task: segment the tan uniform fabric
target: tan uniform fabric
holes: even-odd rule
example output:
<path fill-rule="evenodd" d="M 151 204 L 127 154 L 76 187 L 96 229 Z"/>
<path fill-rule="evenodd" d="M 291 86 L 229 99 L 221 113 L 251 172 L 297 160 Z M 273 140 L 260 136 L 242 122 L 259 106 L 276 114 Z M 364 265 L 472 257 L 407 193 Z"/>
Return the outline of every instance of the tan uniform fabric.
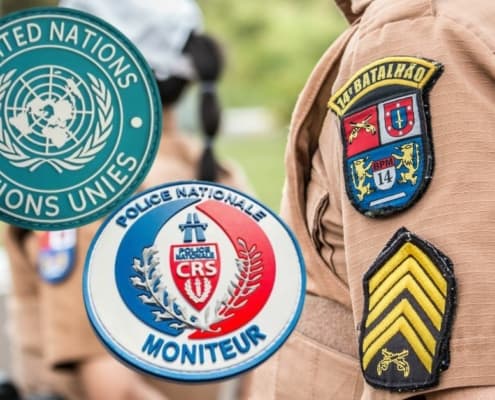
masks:
<path fill-rule="evenodd" d="M 82 271 L 87 250 L 99 223 L 93 223 L 77 230 L 77 252 L 75 269 L 65 281 L 55 285 L 42 282 L 38 277 L 36 270 L 37 254 L 36 238 L 31 233 L 23 243 L 15 237 L 16 228 L 8 227 L 6 234 L 6 248 L 10 258 L 13 285 L 12 308 L 12 340 L 17 363 L 22 368 L 18 370 L 18 378 L 23 388 L 29 393 L 54 389 L 66 395 L 70 399 L 82 399 L 81 394 L 67 389 L 66 384 L 62 385 L 60 379 L 53 379 L 53 374 L 47 367 L 56 367 L 58 371 L 66 371 L 65 367 L 70 367 L 89 358 L 106 354 L 106 352 L 96 337 L 87 319 L 82 297 Z M 141 189 L 176 180 L 192 180 L 197 176 L 197 163 L 203 147 L 193 139 L 177 134 L 163 134 L 159 152 L 150 172 L 143 183 Z M 180 385 L 156 379 L 148 379 L 149 383 L 163 391 L 170 400 L 210 400 L 217 399 L 221 384 L 195 385 Z M 219 182 L 246 191 L 250 190 L 247 180 L 240 169 L 233 165 L 222 167 Z"/>
<path fill-rule="evenodd" d="M 495 376 L 495 278 L 493 274 L 495 234 L 493 224 L 495 212 L 495 178 L 490 171 L 495 159 L 495 139 L 490 130 L 495 124 L 495 3 L 490 1 L 448 0 L 361 0 L 338 2 L 350 20 L 355 22 L 325 54 L 310 78 L 294 113 L 286 158 L 287 176 L 281 213 L 294 230 L 303 248 L 308 274 L 308 298 L 298 330 L 276 356 L 254 372 L 246 398 L 253 399 L 403 399 L 415 395 L 411 393 L 398 394 L 372 388 L 364 383 L 357 358 L 357 341 L 363 309 L 362 278 L 394 233 L 403 226 L 432 243 L 452 259 L 458 287 L 458 303 L 452 331 L 450 368 L 440 375 L 440 383 L 428 399 L 450 399 L 460 395 L 441 389 L 480 386 L 487 388 L 463 390 L 464 398 L 474 399 L 495 398 Z M 327 100 L 358 70 L 383 57 L 399 55 L 428 58 L 441 62 L 446 69 L 429 94 L 435 164 L 433 179 L 424 196 L 409 210 L 385 219 L 369 219 L 355 210 L 346 195 L 342 164 L 342 147 L 338 117 L 326 109 Z M 339 341 L 331 336 L 343 336 Z"/>
<path fill-rule="evenodd" d="M 42 301 L 46 295 L 45 290 L 46 286 L 38 277 L 36 268 L 37 262 L 33 257 L 37 248 L 37 240 L 34 234 L 30 233 L 23 241 L 18 236 L 20 229 L 8 225 L 5 234 L 5 246 L 9 259 L 10 270 L 12 277 L 12 288 L 8 303 L 8 312 L 9 316 L 8 327 L 10 347 L 9 349 L 12 360 L 13 371 L 16 382 L 21 388 L 24 394 L 44 394 L 53 393 L 55 387 L 60 394 L 70 399 L 79 399 L 81 395 L 80 389 L 71 373 L 57 372 L 51 371 L 43 355 L 43 345 L 46 341 L 47 332 L 45 326 L 42 322 L 44 318 L 43 314 L 48 308 L 48 304 Z"/>

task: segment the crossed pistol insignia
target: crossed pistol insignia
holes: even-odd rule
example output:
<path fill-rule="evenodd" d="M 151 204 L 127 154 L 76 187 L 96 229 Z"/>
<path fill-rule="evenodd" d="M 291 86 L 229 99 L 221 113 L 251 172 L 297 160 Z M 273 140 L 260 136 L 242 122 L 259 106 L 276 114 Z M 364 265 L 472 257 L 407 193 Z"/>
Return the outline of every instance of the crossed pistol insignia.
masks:
<path fill-rule="evenodd" d="M 408 377 L 410 373 L 410 368 L 409 364 L 405 359 L 409 354 L 409 350 L 404 350 L 399 353 L 393 353 L 384 348 L 382 351 L 383 358 L 378 364 L 377 368 L 377 372 L 380 377 L 383 372 L 387 371 L 391 363 L 395 364 L 398 371 L 403 372 L 404 377 Z"/>
<path fill-rule="evenodd" d="M 376 128 L 373 124 L 369 123 L 370 118 L 371 120 L 372 115 L 368 115 L 363 121 L 359 122 L 350 122 L 350 126 L 353 128 L 349 136 L 348 141 L 349 139 L 349 144 L 352 144 L 353 140 L 357 138 L 361 129 L 364 129 L 364 131 L 371 134 L 371 135 L 375 135 L 376 133 Z"/>

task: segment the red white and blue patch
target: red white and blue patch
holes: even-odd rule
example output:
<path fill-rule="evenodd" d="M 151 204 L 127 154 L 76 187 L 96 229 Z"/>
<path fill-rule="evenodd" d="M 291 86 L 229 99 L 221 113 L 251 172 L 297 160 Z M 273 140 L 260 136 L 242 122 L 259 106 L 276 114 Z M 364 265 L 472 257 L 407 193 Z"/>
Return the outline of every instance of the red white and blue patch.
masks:
<path fill-rule="evenodd" d="M 343 144 L 343 156 L 347 195 L 355 208 L 363 214 L 372 217 L 386 216 L 402 211 L 413 205 L 425 191 L 432 177 L 434 162 L 434 158 L 431 135 L 429 106 L 427 100 L 427 94 L 442 71 L 442 65 L 436 62 L 414 57 L 388 57 L 379 60 L 360 70 L 330 99 L 329 106 L 341 119 L 341 133 Z"/>
<path fill-rule="evenodd" d="M 302 256 L 296 240 L 285 224 L 270 210 L 249 196 L 224 186 L 203 182 L 179 182 L 157 187 L 131 199 L 106 220 L 95 237 L 88 253 L 83 279 L 84 298 L 90 321 L 104 344 L 123 361 L 140 370 L 164 378 L 190 382 L 209 381 L 233 376 L 254 367 L 272 355 L 285 341 L 294 328 L 301 312 L 305 289 L 305 276 Z"/>
<path fill-rule="evenodd" d="M 64 281 L 70 274 L 73 270 L 75 265 L 76 245 L 76 239 L 77 235 L 75 229 L 68 229 L 59 231 L 39 232 L 38 237 L 39 248 L 38 259 L 38 270 L 40 276 L 45 282 L 55 284 Z"/>

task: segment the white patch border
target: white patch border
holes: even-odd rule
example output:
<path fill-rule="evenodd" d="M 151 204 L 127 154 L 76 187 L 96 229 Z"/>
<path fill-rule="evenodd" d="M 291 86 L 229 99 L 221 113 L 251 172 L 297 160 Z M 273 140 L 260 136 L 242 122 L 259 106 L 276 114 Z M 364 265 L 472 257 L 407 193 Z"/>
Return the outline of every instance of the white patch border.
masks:
<path fill-rule="evenodd" d="M 257 366 L 271 356 L 282 346 L 296 326 L 302 311 L 305 295 L 306 281 L 304 260 L 295 236 L 279 216 L 256 200 L 245 194 L 226 186 L 198 181 L 183 181 L 154 187 L 129 199 L 104 222 L 93 239 L 87 254 L 83 277 L 83 297 L 89 319 L 99 337 L 107 348 L 121 360 L 133 367 L 155 376 L 184 382 L 205 382 L 228 378 L 237 375 Z M 105 280 L 102 276 L 101 260 L 96 260 L 94 256 L 95 249 L 102 244 L 100 237 L 109 233 L 120 211 L 131 203 L 154 192 L 159 192 L 185 186 L 203 187 L 208 186 L 236 194 L 258 206 L 267 215 L 257 224 L 265 231 L 273 247 L 277 267 L 274 287 L 269 299 L 259 314 L 241 328 L 224 336 L 205 340 L 218 341 L 244 331 L 248 327 L 264 321 L 272 321 L 275 313 L 282 323 L 269 333 L 271 337 L 266 346 L 258 346 L 262 349 L 249 353 L 239 361 L 229 365 L 223 364 L 219 367 L 202 370 L 186 371 L 158 365 L 151 356 L 145 357 L 143 352 L 131 351 L 119 343 L 118 335 L 125 331 L 128 337 L 135 337 L 134 349 L 140 349 L 149 333 L 154 334 L 157 338 L 167 336 L 138 320 L 126 306 L 120 297 L 114 278 L 114 268 L 107 268 Z M 108 279 L 113 279 L 111 288 L 113 299 L 111 308 L 114 315 L 119 315 L 110 332 L 100 318 L 98 310 L 101 292 L 95 296 L 94 282 L 108 282 Z M 105 243 L 106 254 L 111 247 L 113 254 L 107 256 L 114 259 L 121 239 L 129 227 L 125 229 L 120 228 L 121 233 L 120 237 L 111 237 L 110 243 Z M 292 302 L 279 296 L 291 292 L 287 290 L 287 286 L 294 288 L 293 293 L 297 293 Z M 276 302 L 286 308 L 285 313 L 276 312 L 268 304 Z M 286 268 L 292 257 L 291 274 L 280 274 L 281 268 Z M 287 275 L 293 282 L 283 281 L 279 277 Z M 128 312 L 128 317 L 120 318 L 122 310 Z M 109 288 L 107 287 L 103 297 L 109 297 Z M 118 297 L 121 306 L 114 307 Z M 294 273 L 298 266 L 300 274 Z M 161 357 L 156 357 L 155 361 L 161 361 Z M 290 251 L 286 246 L 292 243 Z M 94 273 L 95 268 L 99 268 L 98 273 Z M 282 240 L 281 234 L 286 234 Z M 274 243 L 274 237 L 279 244 Z M 260 331 L 265 332 L 262 326 Z M 172 194 L 173 200 L 176 194 Z"/>

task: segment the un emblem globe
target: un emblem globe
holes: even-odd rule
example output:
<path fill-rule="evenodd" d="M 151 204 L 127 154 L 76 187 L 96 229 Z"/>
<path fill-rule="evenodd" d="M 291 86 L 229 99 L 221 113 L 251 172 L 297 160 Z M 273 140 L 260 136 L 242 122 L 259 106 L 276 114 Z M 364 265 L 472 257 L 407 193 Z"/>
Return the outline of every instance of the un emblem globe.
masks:
<path fill-rule="evenodd" d="M 33 68 L 20 75 L 13 83 L 6 95 L 3 120 L 8 121 L 6 125 L 15 141 L 25 149 L 39 155 L 58 155 L 72 150 L 83 142 L 89 133 L 94 119 L 94 97 L 87 83 L 78 74 L 63 67 L 55 65 L 48 65 Z"/>

